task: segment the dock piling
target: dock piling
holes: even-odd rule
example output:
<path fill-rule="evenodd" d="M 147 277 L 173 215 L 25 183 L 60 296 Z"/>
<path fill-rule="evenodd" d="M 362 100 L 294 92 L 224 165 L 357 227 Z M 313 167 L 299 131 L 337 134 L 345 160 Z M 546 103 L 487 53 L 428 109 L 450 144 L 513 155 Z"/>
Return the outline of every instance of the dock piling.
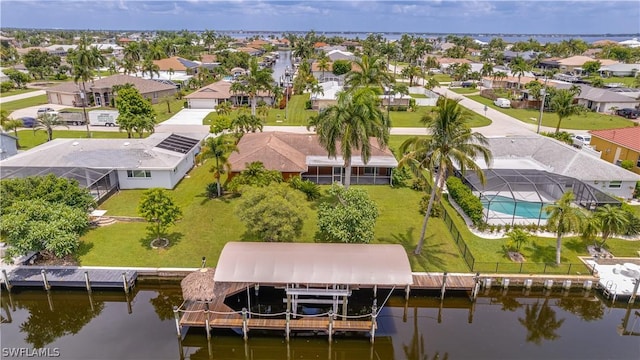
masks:
<path fill-rule="evenodd" d="M 328 316 L 329 316 L 328 334 L 328 338 L 329 342 L 332 342 L 333 329 L 334 323 L 334 314 L 333 310 L 329 310 Z"/>
<path fill-rule="evenodd" d="M 523 284 L 525 289 L 530 290 L 532 286 L 533 282 L 533 280 L 531 279 L 525 279 Z"/>
<path fill-rule="evenodd" d="M 441 300 L 444 299 L 446 287 L 447 275 L 448 275 L 446 271 L 445 273 L 444 271 L 442 279 L 441 294 Z"/>
<path fill-rule="evenodd" d="M 242 322 L 243 338 L 245 341 L 248 340 L 248 313 L 247 308 L 242 308 Z"/>
<path fill-rule="evenodd" d="M 593 283 L 591 280 L 586 280 L 583 284 L 583 288 L 588 291 L 592 289 Z"/>
<path fill-rule="evenodd" d="M 377 321 L 377 306 L 375 305 L 373 305 L 372 310 L 371 317 L 372 315 L 372 321 L 370 333 L 370 342 L 373 344 L 375 341 L 375 333 Z"/>
<path fill-rule="evenodd" d="M 47 279 L 45 270 L 43 268 L 41 271 L 41 275 L 42 277 L 45 290 L 49 291 L 51 288 L 51 287 Z"/>
<path fill-rule="evenodd" d="M 2 269 L 2 272 L 3 280 L 5 284 L 6 289 L 9 291 L 11 291 L 12 286 L 8 278 L 8 276 L 5 269 Z"/>
<path fill-rule="evenodd" d="M 173 306 L 173 309 L 176 327 L 177 335 L 178 338 L 181 338 L 181 330 L 179 322 L 180 322 L 180 318 L 178 308 L 177 306 Z"/>
<path fill-rule="evenodd" d="M 404 299 L 409 300 L 410 292 L 410 287 L 409 283 L 406 287 L 405 294 L 406 292 L 405 297 L 406 298 Z"/>
<path fill-rule="evenodd" d="M 84 271 L 85 285 L 88 292 L 91 292 L 91 288 L 90 281 L 88 273 L 88 271 Z"/>
<path fill-rule="evenodd" d="M 123 281 L 123 285 L 125 293 L 129 294 L 129 286 L 127 280 L 126 274 L 124 271 L 122 274 Z"/>
<path fill-rule="evenodd" d="M 504 290 L 508 289 L 510 283 L 510 279 L 508 278 L 504 278 L 502 281 L 502 286 Z"/>
<path fill-rule="evenodd" d="M 290 338 L 290 316 L 291 316 L 289 308 L 288 310 L 287 308 L 286 312 L 285 329 L 286 341 L 289 342 Z"/>
<path fill-rule="evenodd" d="M 628 302 L 629 304 L 633 304 L 637 295 L 638 290 L 640 286 L 640 277 L 635 280 L 634 288 L 631 294 Z"/>
<path fill-rule="evenodd" d="M 555 280 L 549 279 L 548 279 L 544 281 L 544 288 L 548 290 L 549 290 L 553 287 L 554 281 Z"/>
<path fill-rule="evenodd" d="M 563 281 L 563 285 L 562 286 L 563 290 L 570 290 L 572 283 L 572 281 L 567 279 Z"/>

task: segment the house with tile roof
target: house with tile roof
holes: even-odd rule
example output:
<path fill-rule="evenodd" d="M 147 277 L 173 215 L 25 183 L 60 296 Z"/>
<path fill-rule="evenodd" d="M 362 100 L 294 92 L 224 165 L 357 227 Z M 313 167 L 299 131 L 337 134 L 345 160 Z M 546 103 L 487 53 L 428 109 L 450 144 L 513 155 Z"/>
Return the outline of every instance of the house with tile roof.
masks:
<path fill-rule="evenodd" d="M 586 62 L 599 60 L 602 66 L 606 66 L 616 64 L 618 63 L 618 61 L 607 59 L 595 59 L 590 57 L 578 55 L 566 58 L 560 59 L 554 59 L 552 58 L 543 60 L 540 64 L 544 68 L 557 68 L 563 71 L 567 72 L 571 72 L 578 68 L 581 68 Z"/>
<path fill-rule="evenodd" d="M 573 98 L 577 100 L 579 105 L 583 105 L 585 108 L 602 113 L 607 113 L 612 112 L 616 109 L 627 108 L 634 108 L 640 105 L 640 100 L 633 97 L 622 95 L 621 93 L 605 88 L 597 88 L 582 84 L 556 84 L 555 87 L 561 89 L 567 89 L 573 86 L 579 86 L 582 91 Z"/>
<path fill-rule="evenodd" d="M 201 65 L 196 62 L 179 57 L 176 56 L 172 57 L 158 60 L 154 60 L 153 63 L 158 66 L 159 73 L 168 73 L 173 70 L 173 74 L 182 75 L 193 74 L 197 74 L 199 66 Z"/>
<path fill-rule="evenodd" d="M 620 165 L 623 161 L 627 160 L 633 163 L 631 170 L 635 173 L 640 175 L 640 127 L 635 127 L 599 130 L 594 130 L 590 131 L 592 137 L 590 145 L 602 153 L 601 158 L 613 164 Z"/>
<path fill-rule="evenodd" d="M 249 99 L 247 94 L 241 93 L 234 93 L 231 89 L 232 82 L 223 80 L 205 86 L 190 94 L 185 97 L 188 103 L 188 108 L 195 109 L 215 109 L 218 104 L 222 102 L 229 102 L 236 106 L 244 104 L 249 104 Z M 272 105 L 274 101 L 273 95 L 265 91 L 259 91 L 256 96 L 258 103 L 263 101 L 269 105 Z"/>
<path fill-rule="evenodd" d="M 318 184 L 331 184 L 335 182 L 343 182 L 345 173 L 343 156 L 329 157 L 327 152 L 320 144 L 316 134 L 299 134 L 278 132 L 245 133 L 237 146 L 239 151 L 231 153 L 229 160 L 231 168 L 229 179 L 238 174 L 253 162 L 261 162 L 267 170 L 276 170 L 282 173 L 284 179 L 300 176 L 305 180 L 309 180 Z M 363 163 L 359 151 L 354 151 L 352 158 L 352 167 L 351 184 L 387 185 L 391 184 L 391 177 L 393 169 L 397 167 L 398 163 L 391 151 L 387 148 L 381 148 L 375 139 L 370 138 L 371 156 L 368 163 Z"/>
<path fill-rule="evenodd" d="M 86 88 L 88 95 L 84 98 L 89 101 L 93 98 L 93 102 L 88 102 L 86 106 L 112 106 L 113 92 L 113 86 L 118 85 L 132 84 L 142 95 L 153 103 L 157 103 L 161 97 L 174 95 L 178 89 L 174 85 L 170 85 L 162 82 L 140 78 L 122 74 L 118 74 L 91 81 L 86 83 Z M 83 105 L 83 100 L 81 92 L 82 86 L 73 82 L 66 82 L 47 89 L 46 92 L 48 103 L 68 106 L 79 107 Z"/>

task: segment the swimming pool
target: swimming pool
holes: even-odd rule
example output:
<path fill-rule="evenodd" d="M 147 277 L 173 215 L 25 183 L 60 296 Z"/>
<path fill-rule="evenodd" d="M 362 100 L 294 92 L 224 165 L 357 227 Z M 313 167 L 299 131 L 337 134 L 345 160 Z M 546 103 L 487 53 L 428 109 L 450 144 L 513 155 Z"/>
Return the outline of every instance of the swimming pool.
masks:
<path fill-rule="evenodd" d="M 544 210 L 545 204 L 537 202 L 517 201 L 517 202 L 512 198 L 501 196 L 490 196 L 481 199 L 484 208 L 490 210 L 512 216 L 515 216 L 528 219 L 546 219 L 549 217 Z"/>
<path fill-rule="evenodd" d="M 222 78 L 224 79 L 222 80 L 229 82 L 233 80 L 233 77 L 231 76 L 226 76 Z"/>

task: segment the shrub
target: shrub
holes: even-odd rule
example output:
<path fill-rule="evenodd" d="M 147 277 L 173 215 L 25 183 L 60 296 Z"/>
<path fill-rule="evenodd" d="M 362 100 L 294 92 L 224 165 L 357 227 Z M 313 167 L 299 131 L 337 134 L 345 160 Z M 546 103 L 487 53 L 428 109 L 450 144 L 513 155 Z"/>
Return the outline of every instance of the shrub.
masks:
<path fill-rule="evenodd" d="M 9 81 L 5 81 L 0 83 L 0 91 L 3 92 L 7 92 L 13 89 L 14 87 L 14 86 L 13 82 Z"/>
<path fill-rule="evenodd" d="M 341 75 L 345 74 L 350 71 L 351 71 L 351 62 L 347 60 L 337 60 L 333 63 L 333 67 L 332 72 L 335 75 Z"/>
<path fill-rule="evenodd" d="M 443 209 L 442 205 L 439 203 L 435 203 L 435 201 L 431 210 L 430 217 L 440 218 L 441 217 L 444 210 Z M 430 195 L 424 195 L 421 199 L 419 206 L 419 211 L 421 215 L 425 215 L 427 210 L 429 201 Z"/>
<path fill-rule="evenodd" d="M 392 186 L 395 187 L 405 187 L 406 185 L 406 181 L 410 179 L 411 175 L 409 171 L 406 167 L 401 167 L 403 168 L 396 168 L 392 173 Z"/>
<path fill-rule="evenodd" d="M 620 165 L 623 168 L 627 170 L 631 170 L 634 167 L 635 163 L 631 160 L 623 160 Z"/>
<path fill-rule="evenodd" d="M 411 187 L 413 190 L 420 191 L 426 191 L 429 187 L 426 179 L 420 177 L 413 180 Z"/>
<path fill-rule="evenodd" d="M 562 131 L 558 133 L 552 132 L 541 132 L 542 135 L 553 138 L 560 141 L 564 142 L 570 145 L 574 144 L 573 143 L 571 138 L 571 134 L 565 131 Z"/>
<path fill-rule="evenodd" d="M 213 198 L 217 196 L 217 184 L 216 182 L 212 182 L 212 183 L 207 184 L 206 189 L 206 193 L 208 198 Z"/>
<path fill-rule="evenodd" d="M 461 180 L 452 176 L 447 179 L 446 184 L 450 195 L 458 204 L 471 220 L 475 226 L 482 222 L 483 216 L 483 206 L 479 198 L 476 197 L 467 186 L 463 184 Z"/>
<path fill-rule="evenodd" d="M 316 184 L 309 180 L 303 180 L 299 177 L 295 177 L 290 180 L 290 186 L 294 189 L 300 191 L 305 194 L 307 200 L 312 201 L 320 198 L 321 194 L 320 187 Z"/>
<path fill-rule="evenodd" d="M 308 110 L 312 109 L 312 104 L 311 100 L 307 100 L 305 103 L 305 109 Z"/>

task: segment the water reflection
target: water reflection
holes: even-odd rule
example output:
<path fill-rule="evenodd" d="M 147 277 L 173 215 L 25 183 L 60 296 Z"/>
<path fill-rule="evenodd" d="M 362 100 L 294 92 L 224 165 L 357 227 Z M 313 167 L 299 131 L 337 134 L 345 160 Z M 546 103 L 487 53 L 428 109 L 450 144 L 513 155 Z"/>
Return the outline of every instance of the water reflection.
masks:
<path fill-rule="evenodd" d="M 330 344 L 325 333 L 312 336 L 294 336 L 288 344 L 282 332 L 262 332 L 251 330 L 246 343 L 240 335 L 228 330 L 216 329 L 208 342 L 204 330 L 192 329 L 181 340 L 177 336 L 171 307 L 182 302 L 178 285 L 157 283 L 150 286 L 138 285 L 128 298 L 122 291 L 94 292 L 91 296 L 85 291 L 52 291 L 49 295 L 43 290 L 2 292 L 2 347 L 60 347 L 62 358 L 69 359 L 295 359 L 306 358 L 337 359 L 408 359 L 413 360 L 495 358 L 525 359 L 554 358 L 637 358 L 640 332 L 640 304 L 609 307 L 592 295 L 552 293 L 523 295 L 519 292 L 492 291 L 472 304 L 466 296 L 448 296 L 441 302 L 438 294 L 416 292 L 407 303 L 403 296 L 392 296 L 380 314 L 375 344 L 370 344 L 367 334 L 337 334 Z"/>

